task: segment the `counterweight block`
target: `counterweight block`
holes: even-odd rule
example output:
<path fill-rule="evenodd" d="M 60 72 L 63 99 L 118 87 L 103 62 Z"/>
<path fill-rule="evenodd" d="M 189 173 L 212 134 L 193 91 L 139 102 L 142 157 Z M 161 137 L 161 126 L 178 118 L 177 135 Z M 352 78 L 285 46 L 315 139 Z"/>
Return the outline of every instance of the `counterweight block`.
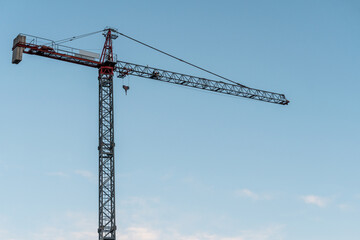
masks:
<path fill-rule="evenodd" d="M 24 48 L 17 45 L 20 43 L 25 44 L 26 42 L 26 36 L 19 34 L 13 41 L 13 46 L 12 51 L 13 49 L 12 62 L 13 64 L 17 64 L 21 62 L 22 61 L 22 57 L 24 50 Z"/>

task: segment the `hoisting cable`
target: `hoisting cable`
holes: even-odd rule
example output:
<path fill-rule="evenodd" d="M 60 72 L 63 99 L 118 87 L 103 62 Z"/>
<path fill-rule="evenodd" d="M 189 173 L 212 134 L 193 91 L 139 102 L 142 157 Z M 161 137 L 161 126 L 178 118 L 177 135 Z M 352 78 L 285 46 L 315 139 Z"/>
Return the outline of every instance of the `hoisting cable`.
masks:
<path fill-rule="evenodd" d="M 71 41 L 81 38 L 96 34 L 102 32 L 103 32 L 103 30 L 99 30 L 101 31 L 98 31 L 90 33 L 84 34 L 77 36 L 75 36 L 68 38 L 60 40 L 53 42 L 56 44 L 60 44 Z"/>
<path fill-rule="evenodd" d="M 174 56 L 161 50 L 160 50 L 145 43 L 135 39 L 129 36 L 124 34 L 117 31 L 115 31 L 116 33 L 138 43 L 150 48 L 163 54 L 180 61 L 184 63 L 199 69 L 206 72 L 223 79 L 233 83 L 242 87 L 244 87 L 248 88 L 246 86 L 231 80 L 215 73 L 198 66 L 184 60 Z"/>

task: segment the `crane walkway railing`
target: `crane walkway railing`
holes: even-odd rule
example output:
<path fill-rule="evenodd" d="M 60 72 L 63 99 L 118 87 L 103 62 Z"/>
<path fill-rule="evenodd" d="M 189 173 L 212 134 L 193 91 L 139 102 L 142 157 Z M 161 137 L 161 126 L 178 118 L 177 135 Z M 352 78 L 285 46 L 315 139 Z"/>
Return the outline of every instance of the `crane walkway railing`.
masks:
<path fill-rule="evenodd" d="M 52 40 L 27 34 L 21 34 L 19 35 L 27 37 L 26 38 L 26 42 L 24 43 L 28 46 L 33 48 L 33 50 L 40 50 L 57 53 L 64 55 L 86 59 L 99 62 L 100 55 L 96 53 L 94 53 L 80 49 L 63 45 L 59 44 Z"/>

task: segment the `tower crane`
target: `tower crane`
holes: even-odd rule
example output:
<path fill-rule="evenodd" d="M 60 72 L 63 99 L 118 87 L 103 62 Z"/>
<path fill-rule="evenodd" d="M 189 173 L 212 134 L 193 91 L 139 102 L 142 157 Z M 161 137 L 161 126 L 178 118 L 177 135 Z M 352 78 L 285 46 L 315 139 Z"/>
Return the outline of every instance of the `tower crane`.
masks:
<path fill-rule="evenodd" d="M 114 139 L 114 124 L 113 79 L 115 73 L 118 78 L 123 78 L 129 75 L 200 89 L 213 92 L 247 98 L 276 104 L 285 105 L 289 103 L 284 94 L 277 93 L 251 88 L 221 76 L 183 60 L 137 40 L 120 32 L 113 28 L 105 28 L 104 30 L 56 41 L 25 34 L 20 34 L 14 39 L 12 51 L 13 49 L 12 63 L 17 64 L 22 61 L 23 53 L 45 57 L 86 66 L 98 69 L 99 99 L 99 143 L 98 147 L 99 181 L 99 207 L 98 232 L 99 240 L 116 240 L 115 206 L 115 173 L 114 150 L 115 146 Z M 130 39 L 145 46 L 204 71 L 223 79 L 226 81 L 213 80 L 165 70 L 161 69 L 117 60 L 113 52 L 112 41 L 118 37 L 119 35 Z M 63 43 L 102 32 L 105 37 L 105 41 L 101 55 L 63 45 Z M 126 91 L 130 88 L 124 85 L 123 87 Z"/>

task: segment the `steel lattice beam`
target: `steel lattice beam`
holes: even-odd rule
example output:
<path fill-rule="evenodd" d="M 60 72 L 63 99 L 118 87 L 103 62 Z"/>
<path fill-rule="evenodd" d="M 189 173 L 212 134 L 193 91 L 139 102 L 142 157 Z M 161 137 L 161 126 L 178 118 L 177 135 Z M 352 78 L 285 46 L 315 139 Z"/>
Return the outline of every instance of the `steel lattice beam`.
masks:
<path fill-rule="evenodd" d="M 25 48 L 24 53 L 26 53 L 32 55 L 36 55 L 50 58 L 54 59 L 82 65 L 90 67 L 97 68 L 100 66 L 100 63 L 97 61 L 89 59 L 78 54 L 75 54 L 71 52 L 64 50 L 60 48 L 54 49 L 50 47 L 32 44 L 30 43 L 19 43 L 15 46 L 18 47 Z"/>
<path fill-rule="evenodd" d="M 102 54 L 100 59 L 101 65 L 99 69 L 99 148 L 99 226 L 98 230 L 99 236 L 99 240 L 116 240 L 115 208 L 115 173 L 114 150 L 115 145 L 114 140 L 114 111 L 113 104 L 113 72 L 115 63 L 113 62 L 112 43 L 113 34 L 111 34 L 111 30 L 108 30 Z"/>
<path fill-rule="evenodd" d="M 99 154 L 99 227 L 98 231 L 100 240 L 111 239 L 115 239 L 115 232 L 116 228 L 115 221 L 115 177 L 114 154 L 114 124 L 113 101 L 113 76 L 110 74 L 101 74 L 100 72 L 99 77 Z"/>
<path fill-rule="evenodd" d="M 115 67 L 115 71 L 118 72 L 118 77 L 122 78 L 128 75 L 132 75 L 161 81 L 176 84 L 210 91 L 225 94 L 242 97 L 258 100 L 266 102 L 279 104 L 286 105 L 290 102 L 286 99 L 284 94 L 275 93 L 267 91 L 250 88 L 239 85 L 232 84 L 193 76 L 169 71 L 160 69 L 126 62 L 122 61 L 118 61 Z"/>

